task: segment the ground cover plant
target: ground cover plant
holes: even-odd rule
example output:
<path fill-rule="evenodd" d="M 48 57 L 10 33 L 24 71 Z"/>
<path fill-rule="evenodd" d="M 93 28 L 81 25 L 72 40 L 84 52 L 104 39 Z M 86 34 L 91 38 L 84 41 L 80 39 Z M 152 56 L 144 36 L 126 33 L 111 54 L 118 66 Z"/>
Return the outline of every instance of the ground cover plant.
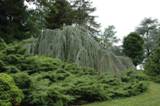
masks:
<path fill-rule="evenodd" d="M 21 48 L 19 44 L 12 44 L 12 46 L 7 46 L 1 51 L 0 60 L 0 67 L 1 73 L 6 73 L 13 77 L 17 87 L 23 91 L 24 97 L 21 102 L 21 106 L 64 106 L 81 104 L 93 102 L 98 101 L 102 101 L 122 97 L 127 97 L 140 94 L 140 93 L 144 92 L 147 88 L 144 78 L 137 74 L 137 72 L 132 70 L 127 71 L 120 76 L 116 76 L 103 73 L 104 74 L 100 74 L 93 69 L 79 66 L 75 64 L 67 63 L 61 61 L 61 60 L 48 57 L 40 56 L 30 56 L 24 55 L 25 49 Z"/>

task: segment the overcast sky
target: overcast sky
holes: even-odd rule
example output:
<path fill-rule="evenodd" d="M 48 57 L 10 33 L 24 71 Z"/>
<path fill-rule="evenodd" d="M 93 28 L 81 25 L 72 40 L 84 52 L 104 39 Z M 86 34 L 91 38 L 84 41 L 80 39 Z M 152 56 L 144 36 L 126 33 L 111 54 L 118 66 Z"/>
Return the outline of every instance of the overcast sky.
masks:
<path fill-rule="evenodd" d="M 93 1 L 93 7 L 94 5 L 97 9 L 95 13 L 94 14 L 98 16 L 97 21 L 101 23 L 102 29 L 103 29 L 109 25 L 114 25 L 116 28 L 117 32 L 117 36 L 122 39 L 125 36 L 129 33 L 133 31 L 134 31 L 135 27 L 138 26 L 141 21 L 142 20 L 146 17 L 151 17 L 160 19 L 160 0 L 90 0 Z"/>

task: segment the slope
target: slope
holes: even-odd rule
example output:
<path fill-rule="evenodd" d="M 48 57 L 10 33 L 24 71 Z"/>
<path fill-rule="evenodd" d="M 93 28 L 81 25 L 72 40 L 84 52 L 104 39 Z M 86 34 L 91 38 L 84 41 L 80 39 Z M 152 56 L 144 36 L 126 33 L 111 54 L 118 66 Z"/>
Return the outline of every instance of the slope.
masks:
<path fill-rule="evenodd" d="M 141 95 L 128 98 L 123 99 L 119 99 L 105 102 L 99 103 L 97 103 L 86 105 L 83 106 L 160 106 L 160 91 L 159 93 L 160 88 L 160 84 L 155 83 L 151 82 L 150 83 L 148 91 Z"/>

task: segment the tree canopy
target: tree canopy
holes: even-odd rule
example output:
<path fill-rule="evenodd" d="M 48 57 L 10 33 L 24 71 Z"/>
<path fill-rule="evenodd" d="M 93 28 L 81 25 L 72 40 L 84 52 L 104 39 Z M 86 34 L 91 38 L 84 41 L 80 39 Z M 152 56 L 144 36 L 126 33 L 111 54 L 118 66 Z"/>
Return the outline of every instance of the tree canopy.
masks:
<path fill-rule="evenodd" d="M 31 37 L 33 35 L 30 33 L 33 29 L 34 30 L 32 23 L 31 25 L 31 20 L 29 18 L 29 13 L 26 9 L 26 6 L 24 4 L 24 0 L 1 0 L 0 3 L 0 37 L 4 39 L 7 43 L 11 42 L 15 40 L 20 40 Z"/>
<path fill-rule="evenodd" d="M 103 44 L 104 48 L 108 48 L 113 47 L 113 44 L 118 42 L 119 40 L 116 36 L 115 34 L 117 33 L 115 30 L 115 26 L 111 25 L 110 25 L 106 28 L 105 29 L 105 30 L 103 34 L 101 36 L 101 43 Z"/>
<path fill-rule="evenodd" d="M 92 2 L 91 2 L 88 0 L 73 0 L 67 1 L 69 0 L 49 0 L 51 1 L 42 2 L 41 0 L 40 4 L 43 5 L 39 8 L 42 8 L 42 6 L 45 13 L 46 11 L 45 21 L 46 19 L 46 27 L 50 29 L 61 28 L 65 25 L 74 25 L 76 24 L 84 26 L 93 33 L 99 32 L 98 31 L 99 25 L 95 20 L 96 16 L 91 15 L 91 13 L 92 13 L 96 10 L 95 7 L 92 7 Z"/>
<path fill-rule="evenodd" d="M 160 60 L 159 62 L 160 58 L 160 42 L 158 42 L 158 44 L 156 45 L 158 45 L 153 51 L 147 59 L 145 65 L 145 72 L 149 75 L 150 75 L 153 80 L 157 82 L 160 82 Z M 160 39 L 157 40 L 160 41 Z"/>
<path fill-rule="evenodd" d="M 147 18 L 146 18 L 141 22 L 140 26 L 137 27 L 136 32 L 140 34 L 140 36 L 144 39 L 144 43 L 145 57 L 148 57 L 151 53 L 157 46 L 157 41 L 158 43 L 157 39 L 158 41 L 160 34 L 160 25 L 157 19 Z"/>
<path fill-rule="evenodd" d="M 124 38 L 123 45 L 123 50 L 124 54 L 132 59 L 134 65 L 136 66 L 142 62 L 143 61 L 144 51 L 144 41 L 142 37 L 139 37 L 141 36 L 134 32 L 132 33 L 131 33 L 126 37 Z"/>

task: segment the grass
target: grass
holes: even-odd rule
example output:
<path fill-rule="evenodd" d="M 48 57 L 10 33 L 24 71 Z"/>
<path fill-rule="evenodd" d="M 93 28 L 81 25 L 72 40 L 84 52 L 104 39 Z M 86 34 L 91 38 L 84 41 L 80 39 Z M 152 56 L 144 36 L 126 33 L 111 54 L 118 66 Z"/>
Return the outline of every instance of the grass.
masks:
<path fill-rule="evenodd" d="M 149 89 L 143 94 L 137 96 L 126 98 L 113 100 L 99 103 L 95 103 L 86 105 L 83 106 L 160 106 L 160 84 L 155 83 L 151 82 L 149 84 Z"/>

